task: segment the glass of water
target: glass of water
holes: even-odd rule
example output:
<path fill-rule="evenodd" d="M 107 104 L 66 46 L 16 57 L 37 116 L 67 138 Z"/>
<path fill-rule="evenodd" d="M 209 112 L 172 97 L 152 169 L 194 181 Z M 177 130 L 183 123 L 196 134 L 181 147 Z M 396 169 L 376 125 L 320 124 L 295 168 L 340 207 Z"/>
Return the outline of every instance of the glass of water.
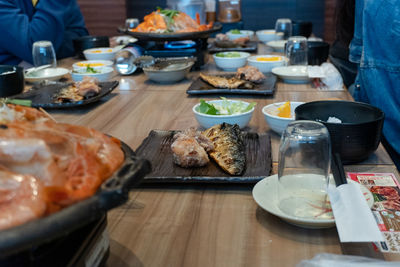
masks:
<path fill-rule="evenodd" d="M 293 122 L 288 125 L 282 136 L 279 151 L 278 174 L 278 205 L 281 211 L 290 216 L 311 219 L 332 219 L 332 214 L 329 203 L 327 199 L 327 189 L 329 181 L 329 176 L 331 156 L 331 149 L 329 132 L 323 124 L 313 121 L 303 121 L 299 120 Z"/>
<path fill-rule="evenodd" d="M 289 65 L 307 65 L 308 63 L 308 49 L 307 38 L 302 36 L 291 36 L 286 43 L 285 50 L 285 54 L 289 61 Z"/>
<path fill-rule="evenodd" d="M 53 68 L 57 67 L 56 56 L 54 48 L 51 42 L 49 41 L 36 41 L 38 42 L 34 42 L 32 50 L 33 62 L 34 66 L 37 67 L 45 65 L 48 65 Z"/>
<path fill-rule="evenodd" d="M 283 36 L 283 40 L 287 40 L 292 34 L 292 23 L 290 19 L 286 18 L 281 18 L 277 20 L 275 26 L 275 31 L 277 35 L 282 36 Z"/>

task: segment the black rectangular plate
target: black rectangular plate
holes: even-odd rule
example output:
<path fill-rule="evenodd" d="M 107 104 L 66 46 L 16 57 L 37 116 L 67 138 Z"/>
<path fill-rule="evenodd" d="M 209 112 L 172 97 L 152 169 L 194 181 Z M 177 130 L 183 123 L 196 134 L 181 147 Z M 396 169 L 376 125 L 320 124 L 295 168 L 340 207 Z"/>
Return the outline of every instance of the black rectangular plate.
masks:
<path fill-rule="evenodd" d="M 56 83 L 43 86 L 34 86 L 30 91 L 11 97 L 14 99 L 28 99 L 32 101 L 32 107 L 52 108 L 56 109 L 67 108 L 75 107 L 84 105 L 98 101 L 105 96 L 112 92 L 118 85 L 118 81 L 111 81 L 107 82 L 99 82 L 100 89 L 100 93 L 96 95 L 83 100 L 70 102 L 60 103 L 55 102 L 56 96 L 62 89 L 67 87 L 71 85 L 71 83 Z"/>
<path fill-rule="evenodd" d="M 257 51 L 258 43 L 255 41 L 251 41 L 247 43 L 245 47 L 244 47 L 224 48 L 216 46 L 214 42 L 210 43 L 208 46 L 208 51 L 211 53 L 223 52 L 228 51 L 232 51 L 251 52 L 255 52 Z"/>
<path fill-rule="evenodd" d="M 246 152 L 246 169 L 243 175 L 239 176 L 231 176 L 223 171 L 216 163 L 211 160 L 206 166 L 193 168 L 183 168 L 173 163 L 173 155 L 170 147 L 172 143 L 173 136 L 178 131 L 172 131 L 152 130 L 136 151 L 138 157 L 144 158 L 150 161 L 152 166 L 152 171 L 146 176 L 143 182 L 169 183 L 173 182 L 178 183 L 184 182 L 195 183 L 255 183 L 264 178 L 270 175 L 272 165 L 270 137 L 267 133 L 260 134 L 248 132 L 243 132 Z"/>
<path fill-rule="evenodd" d="M 275 75 L 271 74 L 265 74 L 266 78 L 263 82 L 259 84 L 255 84 L 255 88 L 251 89 L 243 89 L 239 88 L 235 89 L 216 88 L 209 84 L 204 81 L 199 77 L 193 82 L 187 90 L 187 94 L 192 95 L 217 94 L 238 94 L 243 95 L 241 94 L 252 95 L 273 95 L 275 91 L 275 86 L 277 79 Z M 232 77 L 235 74 L 229 73 L 225 73 L 221 74 L 214 74 L 218 76 Z M 213 74 L 207 74 L 210 75 L 215 75 Z"/>

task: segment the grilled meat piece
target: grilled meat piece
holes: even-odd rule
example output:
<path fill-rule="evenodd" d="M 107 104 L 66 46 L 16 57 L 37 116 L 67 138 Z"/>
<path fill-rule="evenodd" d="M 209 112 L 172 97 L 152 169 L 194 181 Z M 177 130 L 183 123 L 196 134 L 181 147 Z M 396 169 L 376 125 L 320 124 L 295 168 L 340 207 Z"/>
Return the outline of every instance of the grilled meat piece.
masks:
<path fill-rule="evenodd" d="M 205 166 L 209 161 L 207 153 L 204 147 L 197 141 L 195 136 L 191 136 L 184 133 L 178 133 L 174 135 L 174 141 L 171 145 L 171 149 L 173 153 L 173 159 L 174 163 L 182 167 L 188 168 L 189 167 L 198 167 Z"/>
<path fill-rule="evenodd" d="M 246 81 L 238 79 L 234 77 L 230 78 L 223 77 L 210 75 L 206 75 L 202 73 L 200 73 L 200 78 L 214 87 L 217 88 L 224 88 L 233 89 L 238 88 L 246 83 Z"/>
<path fill-rule="evenodd" d="M 246 66 L 244 67 L 238 68 L 236 75 L 236 76 L 238 79 L 242 79 L 253 82 L 257 83 L 261 83 L 262 81 L 266 79 L 265 75 L 258 70 L 259 69 L 253 66 Z"/>
<path fill-rule="evenodd" d="M 222 123 L 222 124 L 214 126 L 204 131 L 203 135 L 209 138 L 213 142 L 214 146 L 214 150 L 209 153 L 210 157 L 215 160 L 215 161 L 223 170 L 232 175 L 241 175 L 244 171 L 246 162 L 244 141 L 238 124 L 232 125 L 226 123 Z"/>

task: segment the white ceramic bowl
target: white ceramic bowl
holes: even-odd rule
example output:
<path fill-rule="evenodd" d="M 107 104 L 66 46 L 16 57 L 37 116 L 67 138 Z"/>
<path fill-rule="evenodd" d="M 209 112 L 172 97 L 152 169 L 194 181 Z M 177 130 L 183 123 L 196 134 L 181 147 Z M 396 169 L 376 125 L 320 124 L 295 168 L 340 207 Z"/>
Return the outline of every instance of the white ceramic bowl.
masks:
<path fill-rule="evenodd" d="M 257 55 L 255 56 L 251 56 L 247 58 L 248 65 L 256 67 L 262 72 L 265 73 L 269 73 L 273 70 L 272 69 L 276 67 L 285 66 L 287 61 L 286 57 L 282 56 L 274 55 Z M 269 61 L 260 61 L 261 58 L 278 58 L 277 60 Z"/>
<path fill-rule="evenodd" d="M 114 60 L 115 55 L 117 51 L 117 49 L 108 47 L 105 47 L 101 48 L 93 48 L 84 50 L 83 52 L 87 60 L 110 60 L 110 61 Z"/>
<path fill-rule="evenodd" d="M 82 61 L 74 63 L 72 66 L 73 70 L 75 71 L 79 71 L 86 70 L 86 69 L 88 65 L 92 68 L 96 70 L 100 70 L 104 67 L 112 67 L 113 63 L 112 61 L 108 60 L 85 60 L 87 61 Z"/>
<path fill-rule="evenodd" d="M 310 79 L 308 75 L 308 71 L 307 66 L 292 65 L 290 66 L 276 67 L 272 69 L 272 73 L 276 75 L 282 79 L 285 83 L 297 84 L 308 83 L 310 82 Z"/>
<path fill-rule="evenodd" d="M 251 39 L 254 34 L 254 31 L 246 30 L 240 30 L 240 33 L 232 33 L 232 31 L 228 31 L 226 34 L 230 40 L 233 40 L 244 37 L 249 37 Z"/>
<path fill-rule="evenodd" d="M 284 53 L 285 47 L 285 43 L 286 45 L 287 40 L 272 40 L 274 41 L 270 41 L 266 43 L 269 47 L 270 47 L 276 52 Z"/>
<path fill-rule="evenodd" d="M 213 55 L 214 60 L 217 66 L 218 67 L 226 71 L 236 71 L 237 69 L 246 65 L 247 59 L 250 55 L 249 53 L 243 52 L 221 52 Z M 223 54 L 228 54 L 231 53 L 236 53 L 240 54 L 240 57 L 222 57 L 216 55 Z"/>
<path fill-rule="evenodd" d="M 254 107 L 249 111 L 244 113 L 233 115 L 211 115 L 200 113 L 198 110 L 200 103 L 197 103 L 192 109 L 196 119 L 201 126 L 205 128 L 209 128 L 213 126 L 218 124 L 222 124 L 223 122 L 231 124 L 238 124 L 241 129 L 248 125 L 254 111 Z M 251 104 L 245 101 L 235 100 L 211 100 L 206 103 L 215 103 L 220 104 L 224 101 L 235 102 L 242 102 L 246 104 Z"/>
<path fill-rule="evenodd" d="M 275 30 L 271 29 L 266 29 L 268 30 L 262 30 L 256 31 L 256 35 L 259 41 L 263 42 L 265 43 L 270 41 L 279 40 L 283 38 L 283 35 L 281 34 L 276 34 Z"/>
<path fill-rule="evenodd" d="M 186 75 L 190 70 L 194 63 L 190 62 L 186 63 L 174 64 L 160 70 L 158 70 L 151 67 L 145 68 L 142 69 L 148 78 L 149 79 L 155 82 L 162 83 L 170 83 L 177 82 L 185 78 Z"/>
<path fill-rule="evenodd" d="M 104 67 L 101 69 L 101 73 L 87 73 L 83 72 L 79 73 L 73 71 L 72 73 L 71 71 L 71 78 L 75 81 L 82 81 L 83 77 L 87 76 L 96 78 L 100 81 L 98 82 L 103 82 L 109 80 L 113 73 L 114 69 L 111 67 Z"/>
<path fill-rule="evenodd" d="M 276 111 L 278 107 L 282 106 L 285 102 L 280 102 L 271 104 L 263 107 L 262 110 L 265 119 L 270 128 L 274 131 L 280 135 L 281 135 L 286 128 L 289 123 L 295 120 L 295 118 L 294 111 L 296 107 L 304 103 L 305 102 L 294 102 L 290 101 L 291 110 L 292 116 L 291 118 L 286 118 L 280 117 L 276 115 L 273 115 Z"/>
<path fill-rule="evenodd" d="M 58 68 L 48 68 L 34 72 L 26 74 L 24 76 L 25 81 L 33 83 L 42 82 L 40 81 L 46 80 L 53 81 L 61 79 L 64 76 L 69 73 L 69 70 L 64 68 L 56 67 Z"/>

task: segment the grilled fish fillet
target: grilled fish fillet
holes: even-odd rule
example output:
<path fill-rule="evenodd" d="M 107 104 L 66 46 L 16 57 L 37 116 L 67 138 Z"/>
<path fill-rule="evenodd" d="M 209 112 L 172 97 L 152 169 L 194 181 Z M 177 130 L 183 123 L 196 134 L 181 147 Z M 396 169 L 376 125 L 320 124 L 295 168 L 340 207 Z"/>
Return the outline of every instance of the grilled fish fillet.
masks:
<path fill-rule="evenodd" d="M 245 148 L 242 135 L 240 129 L 238 125 L 232 125 L 225 123 L 218 125 L 216 125 L 204 131 L 202 134 L 209 138 L 213 142 L 214 146 L 214 150 L 208 153 L 209 155 L 223 170 L 232 175 L 240 175 L 244 172 L 246 161 L 245 152 Z"/>
<path fill-rule="evenodd" d="M 214 87 L 219 88 L 223 88 L 234 89 L 245 84 L 247 82 L 246 81 L 238 79 L 234 77 L 230 78 L 223 77 L 210 75 L 206 75 L 202 73 L 200 73 L 200 78 Z"/>

